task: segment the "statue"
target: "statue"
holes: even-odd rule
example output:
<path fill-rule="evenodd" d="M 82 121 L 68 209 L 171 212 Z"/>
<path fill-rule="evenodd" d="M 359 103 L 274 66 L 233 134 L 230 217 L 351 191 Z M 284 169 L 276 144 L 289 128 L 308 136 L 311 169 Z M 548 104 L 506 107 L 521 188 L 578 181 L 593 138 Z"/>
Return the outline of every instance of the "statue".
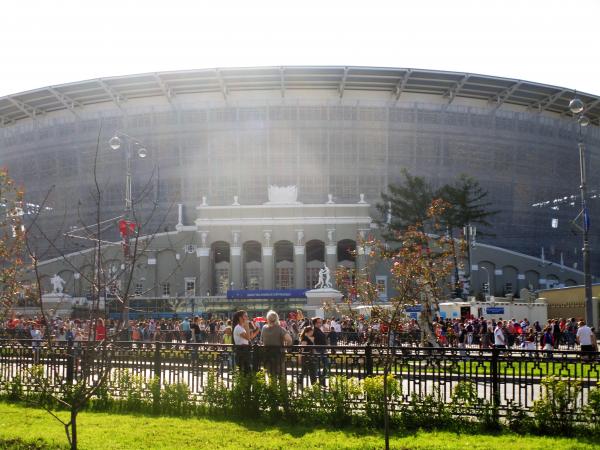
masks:
<path fill-rule="evenodd" d="M 201 233 L 201 244 L 204 249 L 207 245 L 207 242 L 208 232 L 204 231 L 202 232 Z"/>
<path fill-rule="evenodd" d="M 318 283 L 314 286 L 315 289 L 319 289 L 332 288 L 330 270 L 326 265 L 324 262 L 323 267 L 323 269 L 322 267 L 319 271 L 319 279 Z"/>
<path fill-rule="evenodd" d="M 304 234 L 305 233 L 301 230 L 297 231 L 297 245 L 300 246 L 303 244 Z"/>
<path fill-rule="evenodd" d="M 62 279 L 59 275 L 55 274 L 50 280 L 53 286 L 53 293 L 63 294 L 63 288 L 66 283 L 64 279 Z"/>
<path fill-rule="evenodd" d="M 265 231 L 264 233 L 265 247 L 269 247 L 270 245 L 271 233 L 269 231 Z"/>
<path fill-rule="evenodd" d="M 331 245 L 333 242 L 333 235 L 335 230 L 331 229 L 328 229 L 327 232 L 327 234 L 328 241 Z"/>

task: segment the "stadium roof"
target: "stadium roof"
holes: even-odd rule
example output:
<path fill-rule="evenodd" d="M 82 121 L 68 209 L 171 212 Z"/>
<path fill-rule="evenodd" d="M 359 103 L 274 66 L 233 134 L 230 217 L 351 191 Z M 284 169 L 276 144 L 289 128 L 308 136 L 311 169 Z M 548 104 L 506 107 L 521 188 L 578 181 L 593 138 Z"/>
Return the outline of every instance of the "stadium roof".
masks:
<path fill-rule="evenodd" d="M 170 101 L 180 95 L 199 93 L 217 93 L 227 99 L 231 92 L 259 90 L 278 91 L 284 96 L 286 91 L 312 89 L 335 91 L 340 98 L 349 90 L 389 92 L 391 100 L 397 100 L 405 93 L 420 93 L 440 96 L 450 103 L 457 97 L 473 98 L 488 101 L 492 107 L 500 107 L 503 103 L 523 106 L 532 111 L 546 111 L 567 115 L 568 111 L 568 101 L 575 96 L 574 90 L 520 80 L 466 73 L 400 68 L 385 68 L 345 66 L 282 66 L 278 67 L 224 68 L 152 73 L 95 79 L 41 88 L 6 96 L 0 98 L 0 126 L 11 124 L 24 119 L 32 119 L 54 111 L 67 110 L 76 115 L 90 104 L 113 103 L 121 109 L 127 100 L 154 97 L 163 97 Z M 593 123 L 600 124 L 600 96 L 577 92 L 577 96 L 586 104 L 585 113 Z"/>

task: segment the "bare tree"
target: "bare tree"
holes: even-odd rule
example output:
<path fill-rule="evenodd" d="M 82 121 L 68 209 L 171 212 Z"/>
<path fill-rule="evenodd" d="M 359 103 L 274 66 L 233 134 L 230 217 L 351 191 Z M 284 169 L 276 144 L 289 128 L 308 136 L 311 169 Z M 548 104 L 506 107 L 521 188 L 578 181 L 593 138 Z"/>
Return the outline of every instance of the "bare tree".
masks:
<path fill-rule="evenodd" d="M 36 290 L 41 315 L 49 324 L 53 319 L 45 307 L 42 283 L 44 267 L 39 248 L 45 247 L 60 255 L 58 259 L 62 265 L 68 268 L 90 288 L 91 299 L 87 318 L 88 328 L 84 336 L 67 341 L 66 373 L 61 372 L 57 365 L 35 366 L 29 371 L 30 377 L 39 392 L 69 412 L 68 418 L 64 419 L 46 403 L 38 403 L 63 425 L 71 449 L 76 449 L 78 445 L 78 415 L 109 377 L 112 370 L 111 362 L 118 347 L 118 340 L 122 331 L 128 328 L 128 321 L 119 321 L 112 335 L 107 335 L 106 330 L 100 335 L 104 312 L 102 307 L 109 293 L 119 305 L 124 317 L 128 317 L 129 299 L 133 296 L 135 266 L 151 245 L 154 234 L 141 235 L 142 228 L 149 223 L 151 216 L 157 211 L 157 203 L 150 198 L 152 179 L 147 182 L 135 199 L 130 202 L 127 215 L 104 219 L 104 190 L 98 176 L 98 160 L 100 153 L 102 130 L 100 126 L 93 161 L 93 188 L 91 198 L 95 212 L 95 225 L 89 225 L 81 222 L 77 230 L 70 230 L 66 235 L 80 238 L 92 243 L 91 247 L 74 255 L 65 253 L 59 244 L 57 235 L 47 233 L 36 216 L 23 232 L 23 244 L 30 259 L 30 269 Z M 49 331 L 46 337 L 45 356 L 51 359 L 65 351 Z M 122 242 L 112 242 L 105 237 L 118 222 L 121 227 Z M 150 203 L 150 212 L 145 221 L 137 211 L 146 203 Z M 119 261 L 118 267 L 114 267 L 109 261 Z M 85 266 L 92 270 L 83 270 Z"/>

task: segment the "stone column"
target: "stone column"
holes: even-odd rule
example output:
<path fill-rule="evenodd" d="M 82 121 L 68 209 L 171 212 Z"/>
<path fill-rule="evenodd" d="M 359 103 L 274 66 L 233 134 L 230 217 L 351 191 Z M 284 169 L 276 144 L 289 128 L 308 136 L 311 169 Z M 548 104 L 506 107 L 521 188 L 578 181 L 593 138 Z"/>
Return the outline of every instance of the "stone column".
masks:
<path fill-rule="evenodd" d="M 330 270 L 331 274 L 331 279 L 332 287 L 336 288 L 335 287 L 335 275 L 337 268 L 337 243 L 334 238 L 335 229 L 327 229 L 327 243 L 325 247 L 325 263 Z"/>
<path fill-rule="evenodd" d="M 296 230 L 296 245 L 294 245 L 294 272 L 295 288 L 300 289 L 305 288 L 306 279 L 305 271 L 306 265 L 306 261 L 304 239 L 304 234 L 303 230 Z"/>
<path fill-rule="evenodd" d="M 212 291 L 212 285 L 211 281 L 212 269 L 210 262 L 210 247 L 207 243 L 208 232 L 203 231 L 200 232 L 201 240 L 201 245 L 196 250 L 197 255 L 199 262 L 198 284 L 196 293 L 200 296 L 206 296 L 207 293 Z"/>
<path fill-rule="evenodd" d="M 273 248 L 271 244 L 271 230 L 265 230 L 263 234 L 264 236 L 264 240 L 262 248 L 262 256 L 263 278 L 263 288 L 268 290 L 274 288 L 274 267 Z"/>
<path fill-rule="evenodd" d="M 232 231 L 233 237 L 232 244 L 230 248 L 230 257 L 231 277 L 231 281 L 230 279 L 232 289 L 244 289 L 242 278 L 242 260 L 241 256 L 240 235 L 240 231 Z"/>
<path fill-rule="evenodd" d="M 356 268 L 359 273 L 363 273 L 367 265 L 367 250 L 365 244 L 364 246 L 364 242 L 366 235 L 366 230 L 359 230 L 358 237 L 356 244 L 356 254 L 357 252 L 356 261 Z"/>

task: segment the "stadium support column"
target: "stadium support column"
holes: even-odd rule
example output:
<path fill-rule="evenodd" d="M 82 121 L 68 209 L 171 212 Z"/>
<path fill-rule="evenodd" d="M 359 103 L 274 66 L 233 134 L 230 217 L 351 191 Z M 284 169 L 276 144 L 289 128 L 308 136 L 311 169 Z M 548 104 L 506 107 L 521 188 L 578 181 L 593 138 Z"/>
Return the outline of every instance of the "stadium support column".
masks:
<path fill-rule="evenodd" d="M 211 276 L 210 248 L 207 244 L 208 231 L 203 231 L 200 233 L 201 239 L 201 246 L 197 248 L 197 256 L 199 260 L 199 272 L 197 293 L 201 296 L 204 296 L 211 292 L 211 282 L 210 284 Z"/>
<path fill-rule="evenodd" d="M 231 251 L 230 255 L 231 259 L 231 289 L 243 289 L 244 287 L 242 284 L 242 263 L 240 241 L 240 231 L 233 231 L 233 244 L 231 247 Z"/>
<path fill-rule="evenodd" d="M 304 289 L 306 281 L 305 280 L 306 276 L 305 275 L 306 259 L 305 255 L 304 234 L 303 230 L 297 230 L 296 233 L 297 240 L 296 241 L 296 245 L 294 245 L 294 272 L 295 288 L 300 289 Z"/>
<path fill-rule="evenodd" d="M 331 273 L 331 279 L 332 287 L 335 287 L 335 274 L 337 267 L 337 243 L 333 240 L 333 236 L 334 230 L 332 228 L 328 232 L 328 242 L 325 248 L 325 262 Z"/>
<path fill-rule="evenodd" d="M 271 230 L 266 230 L 263 232 L 264 236 L 264 241 L 262 249 L 262 256 L 263 278 L 263 289 L 273 289 L 274 287 L 273 279 L 274 269 L 273 248 L 271 245 Z"/>

